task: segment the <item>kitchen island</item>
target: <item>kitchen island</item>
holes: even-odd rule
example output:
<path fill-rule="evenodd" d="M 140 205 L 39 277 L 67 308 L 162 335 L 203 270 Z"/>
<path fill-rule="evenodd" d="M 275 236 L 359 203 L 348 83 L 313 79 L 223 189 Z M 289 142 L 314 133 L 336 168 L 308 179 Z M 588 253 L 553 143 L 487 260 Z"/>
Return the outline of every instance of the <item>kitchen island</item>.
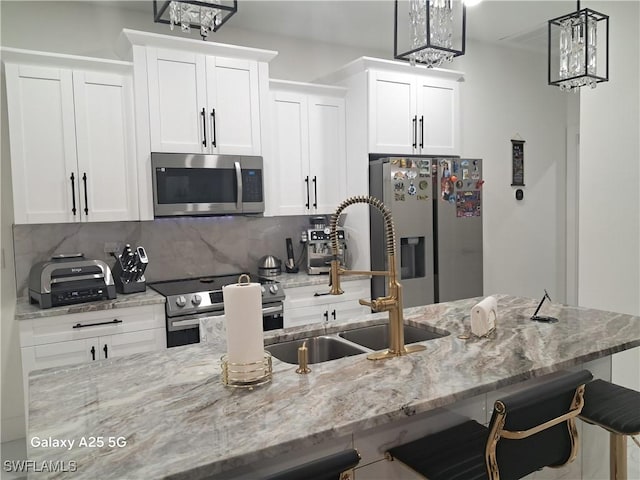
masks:
<path fill-rule="evenodd" d="M 28 457 L 36 466 L 60 461 L 69 472 L 38 473 L 33 478 L 155 478 L 196 479 L 213 477 L 228 478 L 253 466 L 273 462 L 276 457 L 308 453 L 320 444 L 347 442 L 359 433 L 387 427 L 437 409 L 562 369 L 570 368 L 640 345 L 640 317 L 554 304 L 545 306 L 544 313 L 559 318 L 558 324 L 539 323 L 529 320 L 538 300 L 498 294 L 498 328 L 489 338 L 457 338 L 469 330 L 469 311 L 478 298 L 405 309 L 405 323 L 451 334 L 425 342 L 426 351 L 382 361 L 371 361 L 363 354 L 314 365 L 309 375 L 296 375 L 295 366 L 273 359 L 273 381 L 250 391 L 222 386 L 219 360 L 224 351 L 224 340 L 53 370 L 34 371 L 30 377 L 30 423 L 27 439 Z M 385 314 L 373 314 L 346 323 L 327 323 L 264 335 L 266 344 L 384 322 Z"/>

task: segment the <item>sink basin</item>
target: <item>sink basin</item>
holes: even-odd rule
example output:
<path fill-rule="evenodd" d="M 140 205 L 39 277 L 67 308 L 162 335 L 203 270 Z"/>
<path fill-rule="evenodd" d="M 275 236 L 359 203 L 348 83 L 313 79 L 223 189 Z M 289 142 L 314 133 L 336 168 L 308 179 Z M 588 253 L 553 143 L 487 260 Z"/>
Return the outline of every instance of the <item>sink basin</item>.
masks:
<path fill-rule="evenodd" d="M 298 364 L 298 349 L 305 340 L 308 351 L 308 363 L 311 364 L 319 363 L 359 354 L 366 353 L 366 350 L 360 348 L 356 345 L 350 344 L 336 337 L 326 336 L 319 336 L 310 338 L 280 343 L 266 346 L 265 349 L 271 353 L 274 357 L 286 363 L 294 364 Z"/>
<path fill-rule="evenodd" d="M 389 324 L 383 324 L 355 329 L 340 333 L 339 336 L 347 340 L 377 351 L 386 349 L 389 345 Z M 425 341 L 443 337 L 448 335 L 448 333 L 440 333 L 422 328 L 404 325 L 404 341 L 405 345 L 413 343 Z"/>

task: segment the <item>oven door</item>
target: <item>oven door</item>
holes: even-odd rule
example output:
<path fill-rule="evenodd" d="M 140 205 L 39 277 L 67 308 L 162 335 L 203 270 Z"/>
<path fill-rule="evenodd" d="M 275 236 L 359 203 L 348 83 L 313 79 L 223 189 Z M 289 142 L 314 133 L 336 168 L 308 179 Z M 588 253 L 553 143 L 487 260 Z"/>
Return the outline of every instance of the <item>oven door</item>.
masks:
<path fill-rule="evenodd" d="M 264 205 L 262 166 L 262 157 L 158 153 L 151 153 L 152 168 L 154 208 L 154 216 L 203 215 L 253 213 L 264 213 Z"/>
<path fill-rule="evenodd" d="M 167 318 L 167 347 L 172 347 L 197 343 L 200 341 L 199 329 L 200 319 L 203 318 L 219 316 L 221 318 L 224 314 L 223 310 L 216 312 L 206 312 L 206 313 Z M 284 328 L 284 311 L 283 302 L 273 302 L 275 303 L 264 304 L 262 308 L 263 320 L 263 330 L 267 331 Z"/>

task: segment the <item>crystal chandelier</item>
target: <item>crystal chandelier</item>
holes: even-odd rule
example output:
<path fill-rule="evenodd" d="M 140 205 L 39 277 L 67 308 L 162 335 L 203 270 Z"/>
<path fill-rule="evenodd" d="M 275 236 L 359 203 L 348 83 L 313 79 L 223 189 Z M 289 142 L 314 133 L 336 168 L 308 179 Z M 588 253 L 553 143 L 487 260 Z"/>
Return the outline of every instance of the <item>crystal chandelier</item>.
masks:
<path fill-rule="evenodd" d="M 231 16 L 237 12 L 237 0 L 216 0 L 218 1 L 206 0 L 199 1 L 193 0 L 175 0 L 158 2 L 157 0 L 153 0 L 155 22 L 169 24 L 172 31 L 175 25 L 180 25 L 182 32 L 190 32 L 192 28 L 199 28 L 201 35 L 204 41 L 210 32 L 216 32 Z"/>
<path fill-rule="evenodd" d="M 451 62 L 454 57 L 464 55 L 465 45 L 466 10 L 463 0 L 395 0 L 394 53 L 394 58 L 409 61 L 413 66 L 417 63 L 424 64 L 429 68 L 438 67 L 445 62 Z"/>
<path fill-rule="evenodd" d="M 588 85 L 592 88 L 596 87 L 597 83 L 608 81 L 609 66 L 608 55 L 609 17 L 603 14 L 587 8 L 580 10 L 580 0 L 577 0 L 577 11 L 548 21 L 548 84 L 557 86 L 564 91 L 577 91 L 580 87 Z"/>

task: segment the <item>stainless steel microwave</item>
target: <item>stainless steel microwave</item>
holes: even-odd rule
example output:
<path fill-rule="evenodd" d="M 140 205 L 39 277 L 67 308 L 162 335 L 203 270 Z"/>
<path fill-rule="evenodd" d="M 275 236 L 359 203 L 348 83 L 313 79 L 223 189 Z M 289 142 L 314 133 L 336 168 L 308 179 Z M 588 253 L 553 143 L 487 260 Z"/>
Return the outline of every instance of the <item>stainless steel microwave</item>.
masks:
<path fill-rule="evenodd" d="M 151 153 L 154 208 L 154 217 L 171 216 L 254 214 L 264 213 L 263 157 L 251 156 L 216 155 L 166 153 Z"/>

